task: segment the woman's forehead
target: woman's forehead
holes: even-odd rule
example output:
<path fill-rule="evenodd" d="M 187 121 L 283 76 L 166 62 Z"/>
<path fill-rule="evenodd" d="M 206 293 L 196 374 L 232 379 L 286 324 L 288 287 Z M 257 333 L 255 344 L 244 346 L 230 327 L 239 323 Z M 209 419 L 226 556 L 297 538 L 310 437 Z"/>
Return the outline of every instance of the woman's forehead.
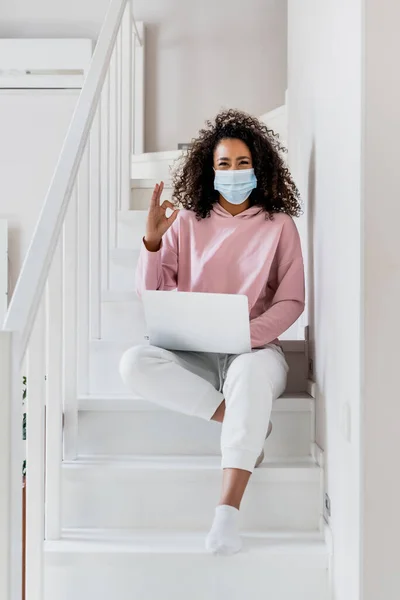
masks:
<path fill-rule="evenodd" d="M 216 157 L 229 157 L 236 156 L 250 157 L 251 155 L 250 151 L 247 145 L 242 141 L 238 139 L 234 138 L 221 140 L 216 147 L 214 153 Z"/>

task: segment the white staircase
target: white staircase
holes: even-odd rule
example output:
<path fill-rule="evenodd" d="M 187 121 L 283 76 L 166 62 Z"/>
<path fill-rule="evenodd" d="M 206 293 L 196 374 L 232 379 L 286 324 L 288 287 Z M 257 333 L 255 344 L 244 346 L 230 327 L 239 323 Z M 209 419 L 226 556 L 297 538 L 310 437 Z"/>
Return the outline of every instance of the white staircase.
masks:
<path fill-rule="evenodd" d="M 204 539 L 211 522 L 220 487 L 219 425 L 168 412 L 148 404 L 143 400 L 117 394 L 93 394 L 79 399 L 78 455 L 76 460 L 62 462 L 62 525 L 61 540 L 45 542 L 45 598 L 51 600 L 84 599 L 88 596 L 101 600 L 113 597 L 123 600 L 138 598 L 145 600 L 162 599 L 219 599 L 265 598 L 270 594 L 279 599 L 328 600 L 328 576 L 330 553 L 322 523 L 323 473 L 320 456 L 314 444 L 314 402 L 305 392 L 286 394 L 275 403 L 273 415 L 274 430 L 266 445 L 266 460 L 253 476 L 243 502 L 241 516 L 245 547 L 240 555 L 228 558 L 209 556 L 204 549 Z M 112 374 L 112 366 L 105 371 Z"/>
<path fill-rule="evenodd" d="M 6 332 L 0 332 L 1 363 L 4 424 L 11 418 L 12 435 L 5 428 L 0 476 L 10 482 L 10 504 L 5 504 L 3 521 L 12 523 L 0 549 L 8 559 L 10 577 L 4 585 L 0 580 L 0 596 L 10 600 L 20 600 L 21 567 L 16 559 L 20 534 L 20 439 L 19 379 L 27 364 L 28 388 L 27 570 L 26 577 L 27 600 L 110 600 L 233 600 L 275 598 L 282 600 L 328 600 L 331 547 L 323 516 L 324 471 L 322 455 L 315 443 L 315 400 L 308 394 L 306 344 L 297 325 L 282 337 L 291 372 L 286 392 L 273 406 L 273 431 L 265 446 L 266 460 L 251 479 L 241 510 L 244 550 L 230 558 L 213 557 L 204 550 L 204 538 L 210 526 L 221 485 L 219 438 L 221 426 L 167 411 L 126 393 L 118 374 L 118 362 L 125 348 L 144 343 L 145 329 L 142 308 L 134 290 L 134 272 L 144 228 L 149 196 L 156 180 L 166 180 L 165 197 L 170 193 L 169 167 L 179 152 L 130 156 L 131 140 L 124 138 L 127 106 L 132 95 L 121 74 L 131 77 L 123 40 L 132 40 L 130 5 L 124 0 L 113 0 L 39 224 L 6 321 Z M 122 91 L 119 100 L 113 102 L 113 86 Z M 10 462 L 4 460 L 4 452 L 9 450 Z M 131 173 L 125 172 L 131 160 Z"/>
<path fill-rule="evenodd" d="M 233 558 L 218 558 L 205 554 L 204 538 L 212 519 L 220 488 L 219 425 L 168 412 L 148 404 L 143 400 L 116 394 L 93 394 L 79 399 L 78 456 L 76 460 L 62 462 L 62 533 L 60 541 L 45 542 L 45 570 L 46 598 L 60 600 L 74 597 L 83 600 L 89 595 L 100 600 L 115 597 L 119 599 L 219 599 L 265 598 L 270 593 L 281 599 L 328 600 L 328 574 L 330 554 L 322 524 L 323 471 L 314 444 L 314 402 L 306 393 L 290 393 L 276 401 L 273 414 L 274 430 L 266 445 L 266 461 L 253 475 L 242 506 L 241 517 L 244 536 L 244 551 Z M 112 374 L 112 366 L 106 372 Z"/>

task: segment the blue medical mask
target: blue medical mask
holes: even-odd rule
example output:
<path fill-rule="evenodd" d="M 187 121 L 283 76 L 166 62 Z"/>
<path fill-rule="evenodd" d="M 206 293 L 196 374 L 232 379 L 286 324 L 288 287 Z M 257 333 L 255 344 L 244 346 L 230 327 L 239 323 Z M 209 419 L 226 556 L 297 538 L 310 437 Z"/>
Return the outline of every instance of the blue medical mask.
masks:
<path fill-rule="evenodd" d="M 233 170 L 215 170 L 214 189 L 220 192 L 221 195 L 229 202 L 234 205 L 240 205 L 248 198 L 252 190 L 257 187 L 257 179 L 254 173 L 254 168 L 249 169 Z"/>

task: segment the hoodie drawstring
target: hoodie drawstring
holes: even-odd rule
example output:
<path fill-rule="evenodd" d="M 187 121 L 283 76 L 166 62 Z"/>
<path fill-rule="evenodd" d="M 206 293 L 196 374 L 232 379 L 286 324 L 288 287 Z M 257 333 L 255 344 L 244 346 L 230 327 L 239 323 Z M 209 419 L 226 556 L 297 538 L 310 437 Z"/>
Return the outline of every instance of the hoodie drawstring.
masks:
<path fill-rule="evenodd" d="M 220 357 L 219 355 L 217 360 L 218 362 L 219 385 L 219 392 L 222 393 L 222 391 L 227 372 L 227 367 L 229 355 L 225 353 L 224 359 L 223 366 L 221 370 L 221 364 Z"/>

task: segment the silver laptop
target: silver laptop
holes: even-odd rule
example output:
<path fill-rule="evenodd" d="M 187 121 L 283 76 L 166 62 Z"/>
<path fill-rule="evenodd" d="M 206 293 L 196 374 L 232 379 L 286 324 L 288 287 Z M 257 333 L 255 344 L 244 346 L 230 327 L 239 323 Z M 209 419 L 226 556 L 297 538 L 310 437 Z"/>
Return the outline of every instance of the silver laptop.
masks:
<path fill-rule="evenodd" d="M 250 328 L 248 298 L 244 295 L 177 292 L 145 291 L 142 296 L 148 335 L 151 345 L 171 350 L 237 354 L 251 352 Z"/>

